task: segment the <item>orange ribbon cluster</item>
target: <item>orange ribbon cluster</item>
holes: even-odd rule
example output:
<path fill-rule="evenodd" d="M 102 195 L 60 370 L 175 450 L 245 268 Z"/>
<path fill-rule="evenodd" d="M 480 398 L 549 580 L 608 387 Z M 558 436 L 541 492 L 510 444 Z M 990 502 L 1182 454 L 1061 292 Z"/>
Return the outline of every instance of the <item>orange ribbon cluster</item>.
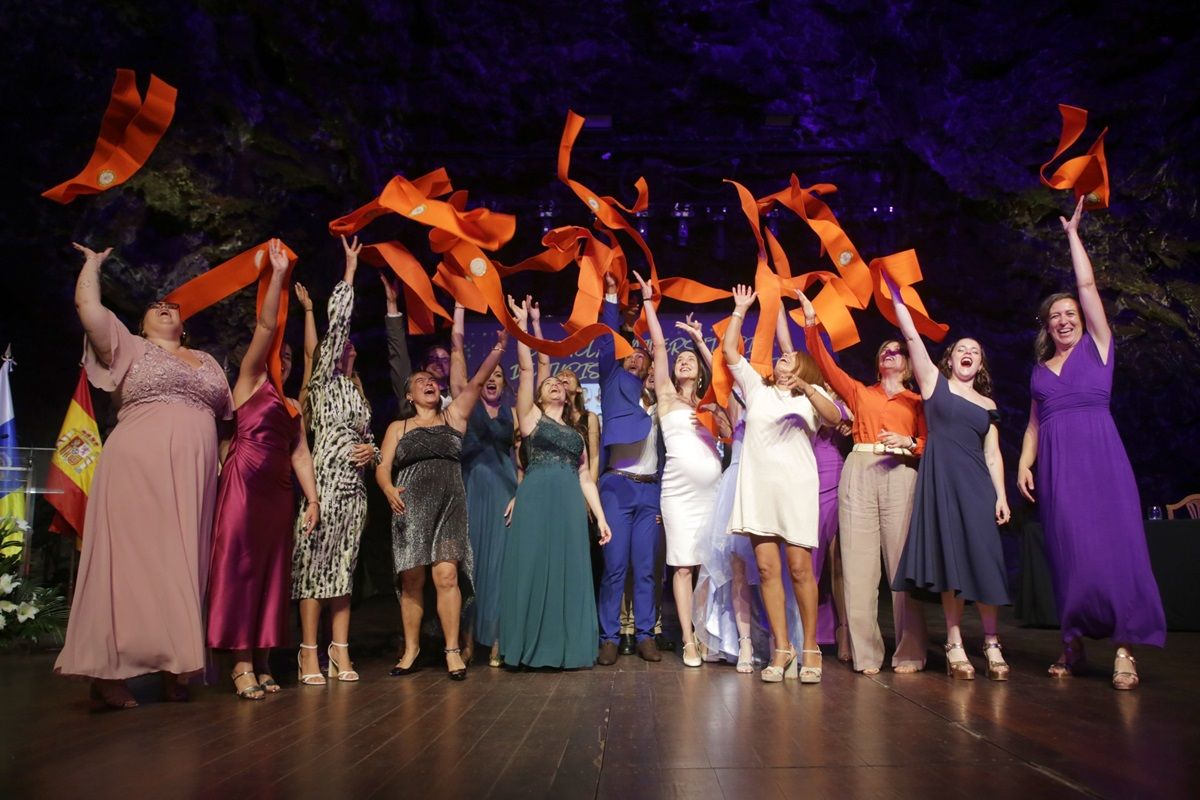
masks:
<path fill-rule="evenodd" d="M 102 120 L 99 136 L 92 155 L 87 164 L 77 176 L 43 192 L 43 196 L 62 204 L 70 203 L 80 195 L 98 194 L 127 181 L 142 167 L 153 151 L 173 118 L 177 90 L 152 74 L 144 100 L 138 93 L 134 70 L 118 69 L 108 105 Z"/>
<path fill-rule="evenodd" d="M 266 298 L 271 276 L 267 255 L 268 241 L 251 248 L 196 277 L 169 293 L 163 300 L 180 304 L 180 318 L 185 320 L 257 281 L 256 313 L 260 315 Z M 270 346 L 267 365 L 269 378 L 282 397 L 284 396 L 280 356 L 285 330 L 288 307 L 288 285 L 298 256 L 284 243 L 283 248 L 290 262 L 281 290 L 275 332 Z M 293 417 L 297 413 L 289 403 L 284 405 Z"/>
<path fill-rule="evenodd" d="M 432 280 L 409 250 L 395 240 L 363 248 L 365 263 L 391 269 L 403 284 L 409 315 L 409 333 L 432 333 L 435 316 L 451 319 L 434 295 L 433 286 L 440 286 L 465 307 L 477 312 L 490 311 L 509 333 L 532 347 L 553 357 L 564 357 L 581 349 L 599 335 L 612 335 L 612 330 L 596 321 L 604 293 L 603 276 L 625 258 L 610 231 L 601 229 L 607 243 L 584 228 L 568 226 L 549 231 L 542 240 L 546 250 L 511 267 L 492 260 L 486 253 L 507 243 L 515 232 L 515 217 L 482 208 L 466 211 L 467 192 L 454 191 L 444 168 L 412 181 L 396 175 L 376 199 L 328 225 L 332 235 L 352 235 L 383 214 L 394 213 L 429 227 L 430 249 L 442 256 Z M 524 271 L 559 272 L 571 263 L 579 263 L 578 293 L 570 318 L 563 324 L 569 335 L 560 341 L 540 339 L 518 329 L 507 308 L 502 278 Z M 643 239 L 612 207 L 617 204 L 610 198 L 597 198 L 587 189 L 566 177 L 572 144 L 584 120 L 571 113 L 560 149 L 559 174 L 597 213 L 603 224 L 630 232 L 650 259 L 650 252 Z M 632 348 L 618 336 L 615 343 L 618 356 L 627 355 Z M 635 211 L 646 207 L 645 181 L 639 181 L 640 196 Z"/>
<path fill-rule="evenodd" d="M 824 285 L 812 302 L 822 327 L 829 333 L 833 348 L 838 351 L 861 340 L 849 309 L 865 309 L 872 298 L 887 320 L 897 324 L 889 290 L 882 278 L 885 271 L 898 286 L 920 333 L 939 342 L 949 327 L 931 320 L 914 286 L 922 277 L 915 251 L 909 250 L 873 260 L 867 265 L 827 204 L 817 195 L 834 193 L 836 187 L 827 183 L 802 188 L 797 177 L 793 174 L 786 189 L 758 199 L 736 181 L 727 181 L 736 189 L 742 210 L 759 245 L 754 285 L 758 294 L 759 312 L 749 363 L 763 375 L 771 374 L 777 319 L 782 299 L 821 281 Z M 783 248 L 773 234 L 761 227 L 761 216 L 778 204 L 792 211 L 807 223 L 821 241 L 821 252 L 832 261 L 833 271 L 817 270 L 794 276 Z M 725 406 L 733 382 L 719 348 L 714 354 L 713 391 L 716 401 Z M 799 308 L 790 314 L 797 323 L 804 324 L 803 313 Z M 713 328 L 721 337 L 728 324 L 728 318 Z M 714 299 L 722 292 L 709 290 Z"/>
<path fill-rule="evenodd" d="M 1039 176 L 1042 184 L 1054 189 L 1073 189 L 1075 198 L 1085 197 L 1085 209 L 1108 208 L 1110 195 L 1108 172 L 1104 149 L 1104 138 L 1109 128 L 1105 128 L 1085 154 L 1063 162 L 1049 179 L 1045 176 L 1046 169 L 1080 138 L 1086 126 L 1088 112 L 1084 109 L 1064 104 L 1058 105 L 1063 122 L 1059 143 L 1052 158 L 1040 167 Z"/>

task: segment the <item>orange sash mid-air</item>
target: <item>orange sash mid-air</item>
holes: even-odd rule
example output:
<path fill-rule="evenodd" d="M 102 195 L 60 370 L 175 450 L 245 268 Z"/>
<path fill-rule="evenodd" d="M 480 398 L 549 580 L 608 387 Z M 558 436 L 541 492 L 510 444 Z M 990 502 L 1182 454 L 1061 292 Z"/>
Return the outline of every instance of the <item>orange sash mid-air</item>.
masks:
<path fill-rule="evenodd" d="M 270 282 L 271 272 L 267 251 L 269 240 L 247 250 L 185 283 L 168 294 L 163 300 L 179 304 L 181 319 L 185 320 L 257 281 L 256 313 L 261 314 Z M 297 257 L 289 247 L 281 242 L 290 263 L 280 291 L 280 299 L 275 331 L 268 353 L 268 376 L 282 397 L 284 397 L 280 353 L 284 337 L 288 307 L 288 285 Z M 289 403 L 284 403 L 290 415 L 295 416 L 297 412 Z"/>
<path fill-rule="evenodd" d="M 1090 210 L 1108 207 L 1110 197 L 1109 180 L 1104 149 L 1104 138 L 1108 130 L 1104 129 L 1085 155 L 1072 158 L 1062 163 L 1049 179 L 1045 174 L 1046 169 L 1080 138 L 1086 126 L 1088 112 L 1084 109 L 1064 104 L 1058 105 L 1063 122 L 1059 143 L 1052 158 L 1040 167 L 1039 176 L 1042 184 L 1054 189 L 1073 189 L 1075 198 L 1085 197 L 1085 209 Z"/>
<path fill-rule="evenodd" d="M 132 70 L 118 69 L 108 106 L 102 119 L 100 132 L 92 155 L 87 164 L 77 176 L 43 192 L 43 196 L 62 204 L 70 203 L 80 195 L 98 194 L 127 181 L 142 167 L 153 151 L 173 118 L 177 90 L 152 74 L 144 100 L 138 93 L 135 74 Z"/>

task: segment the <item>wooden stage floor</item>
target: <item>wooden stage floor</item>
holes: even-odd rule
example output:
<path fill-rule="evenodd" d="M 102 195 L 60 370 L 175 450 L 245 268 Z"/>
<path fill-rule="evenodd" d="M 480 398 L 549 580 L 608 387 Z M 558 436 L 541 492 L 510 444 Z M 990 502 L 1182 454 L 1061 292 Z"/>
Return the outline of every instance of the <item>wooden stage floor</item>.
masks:
<path fill-rule="evenodd" d="M 623 656 L 615 667 L 568 673 L 503 671 L 476 662 L 465 683 L 452 683 L 433 666 L 409 678 L 390 678 L 385 653 L 359 652 L 360 683 L 298 688 L 289 674 L 283 692 L 257 703 L 236 700 L 225 684 L 196 690 L 190 704 L 156 703 L 156 681 L 135 688 L 144 705 L 132 711 L 89 714 L 85 686 L 51 676 L 51 655 L 0 656 L 0 798 L 25 798 L 597 798 L 941 798 L 1199 797 L 1200 793 L 1200 634 L 1171 634 L 1167 650 L 1138 652 L 1143 687 L 1127 694 L 1111 690 L 1109 648 L 1091 644 L 1092 671 L 1085 677 L 1055 681 L 1044 675 L 1056 649 L 1057 632 L 1005 626 L 1002 633 L 1015 674 L 1008 683 L 950 681 L 939 654 L 920 675 L 857 676 L 827 652 L 824 682 L 820 686 L 767 685 L 722 663 L 687 670 L 673 653 L 654 665 Z M 378 598 L 356 628 L 374 621 L 395 619 Z M 977 624 L 967 628 L 977 669 L 982 667 Z M 931 608 L 926 609 L 935 641 L 943 634 Z"/>

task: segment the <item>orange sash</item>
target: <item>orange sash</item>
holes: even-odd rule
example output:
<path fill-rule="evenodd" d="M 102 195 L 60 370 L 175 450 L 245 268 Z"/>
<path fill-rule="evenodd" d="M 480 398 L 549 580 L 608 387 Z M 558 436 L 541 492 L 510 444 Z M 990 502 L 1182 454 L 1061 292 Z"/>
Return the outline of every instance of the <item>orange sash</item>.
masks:
<path fill-rule="evenodd" d="M 271 276 L 267 253 L 269 240 L 249 249 L 192 279 L 168 294 L 163 300 L 179 304 L 181 320 L 185 320 L 257 281 L 256 313 L 261 313 Z M 284 337 L 288 307 L 288 285 L 297 257 L 284 243 L 283 248 L 289 260 L 289 266 L 281 290 L 275 332 L 268 353 L 268 376 L 282 397 L 284 397 L 280 353 Z M 297 413 L 290 403 L 285 403 L 288 413 L 294 417 Z"/>
<path fill-rule="evenodd" d="M 93 153 L 87 164 L 77 176 L 43 192 L 42 196 L 62 204 L 71 203 L 77 196 L 97 194 L 124 183 L 140 170 L 153 151 L 172 120 L 175 109 L 177 90 L 152 74 L 144 100 L 138 93 L 135 71 L 118 68 L 107 109 L 102 119 L 100 131 Z"/>
<path fill-rule="evenodd" d="M 1076 157 L 1063 162 L 1048 180 L 1045 175 L 1046 169 L 1065 151 L 1078 140 L 1086 126 L 1088 112 L 1084 109 L 1060 103 L 1058 107 L 1063 120 L 1063 124 L 1058 146 L 1052 158 L 1040 167 L 1039 176 L 1042 184 L 1054 189 L 1073 189 L 1075 198 L 1086 197 L 1085 209 L 1108 208 L 1110 195 L 1109 180 L 1103 142 L 1108 129 L 1104 129 L 1085 155 Z"/>

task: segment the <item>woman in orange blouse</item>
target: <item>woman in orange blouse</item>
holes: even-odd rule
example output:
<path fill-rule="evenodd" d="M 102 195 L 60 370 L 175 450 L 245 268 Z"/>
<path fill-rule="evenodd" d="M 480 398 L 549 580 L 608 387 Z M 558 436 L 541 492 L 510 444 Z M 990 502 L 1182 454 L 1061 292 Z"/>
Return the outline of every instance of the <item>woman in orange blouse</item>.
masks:
<path fill-rule="evenodd" d="M 884 644 L 878 622 L 879 553 L 882 549 L 890 586 L 906 541 L 917 471 L 916 461 L 924 445 L 926 431 L 921 397 L 904 386 L 912 372 L 903 342 L 885 340 L 876 354 L 878 382 L 868 386 L 848 376 L 834 361 L 820 337 L 814 308 L 803 292 L 796 292 L 806 316 L 805 338 L 807 347 L 832 389 L 843 398 L 853 414 L 853 450 L 847 458 L 839 485 L 839 518 L 844 590 L 854 669 L 869 675 L 877 674 L 883 662 Z M 924 669 L 928 636 L 919 605 L 902 592 L 892 592 L 896 645 L 891 664 L 897 673 L 910 673 Z"/>

